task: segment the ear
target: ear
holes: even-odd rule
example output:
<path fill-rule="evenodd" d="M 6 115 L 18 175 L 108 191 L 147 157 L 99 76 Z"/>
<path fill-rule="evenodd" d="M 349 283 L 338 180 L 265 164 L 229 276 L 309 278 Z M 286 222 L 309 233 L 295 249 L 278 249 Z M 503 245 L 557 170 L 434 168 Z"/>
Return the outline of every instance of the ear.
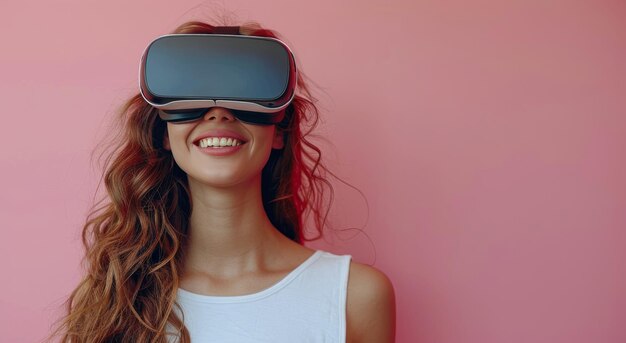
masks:
<path fill-rule="evenodd" d="M 284 147 L 284 133 L 282 129 L 277 126 L 275 126 L 275 131 L 272 146 L 273 149 L 283 149 Z"/>

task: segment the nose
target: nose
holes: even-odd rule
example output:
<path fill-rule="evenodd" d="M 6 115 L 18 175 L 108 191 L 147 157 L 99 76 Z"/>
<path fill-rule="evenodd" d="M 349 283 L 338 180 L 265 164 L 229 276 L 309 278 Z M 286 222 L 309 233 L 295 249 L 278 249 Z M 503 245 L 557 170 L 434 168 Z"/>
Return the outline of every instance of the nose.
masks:
<path fill-rule="evenodd" d="M 225 121 L 233 121 L 236 119 L 232 113 L 231 112 L 231 111 L 223 107 L 212 107 L 204 114 L 203 118 L 204 120 L 208 120 L 220 122 Z"/>

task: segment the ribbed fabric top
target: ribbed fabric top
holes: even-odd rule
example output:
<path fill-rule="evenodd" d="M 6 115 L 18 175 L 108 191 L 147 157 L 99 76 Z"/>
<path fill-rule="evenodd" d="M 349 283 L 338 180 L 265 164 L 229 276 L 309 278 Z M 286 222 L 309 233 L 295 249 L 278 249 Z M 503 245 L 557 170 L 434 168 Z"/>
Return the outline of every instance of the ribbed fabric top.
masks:
<path fill-rule="evenodd" d="M 346 305 L 347 285 L 351 255 L 337 255 L 321 250 L 317 250 L 311 256 L 278 282 L 270 287 L 256 293 L 236 296 L 212 296 L 193 293 L 180 288 L 177 291 L 177 300 L 183 311 L 185 325 L 190 333 L 192 343 L 224 342 L 251 343 L 291 343 L 296 342 L 319 343 L 344 343 L 346 335 Z"/>

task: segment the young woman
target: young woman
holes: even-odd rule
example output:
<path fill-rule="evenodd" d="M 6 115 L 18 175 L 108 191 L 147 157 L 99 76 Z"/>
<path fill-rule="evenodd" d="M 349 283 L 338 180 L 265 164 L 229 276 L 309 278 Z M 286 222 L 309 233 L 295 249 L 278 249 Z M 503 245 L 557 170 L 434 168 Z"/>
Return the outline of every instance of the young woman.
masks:
<path fill-rule="evenodd" d="M 91 213 L 83 229 L 83 240 L 86 250 L 87 274 L 66 302 L 68 312 L 53 335 L 61 333 L 63 342 L 374 342 L 378 343 L 393 342 L 395 334 L 395 298 L 391 281 L 374 267 L 351 261 L 350 255 L 339 255 L 304 247 L 303 215 L 307 210 L 316 215 L 316 229 L 321 235 L 323 224 L 321 219 L 322 189 L 330 184 L 323 178 L 319 149 L 306 139 L 306 124 L 312 129 L 318 122 L 318 110 L 299 70 L 295 98 L 285 110 L 285 118 L 276 125 L 255 125 L 238 120 L 227 107 L 212 107 L 197 120 L 179 123 L 165 122 L 159 118 L 158 112 L 137 93 L 120 110 L 121 139 L 107 160 L 105 183 L 109 201 Z M 188 22 L 172 33 L 211 34 L 219 27 L 200 22 Z M 278 38 L 277 34 L 254 23 L 241 26 L 239 34 Z M 207 143 L 220 142 L 224 138 L 232 148 L 204 148 Z"/>

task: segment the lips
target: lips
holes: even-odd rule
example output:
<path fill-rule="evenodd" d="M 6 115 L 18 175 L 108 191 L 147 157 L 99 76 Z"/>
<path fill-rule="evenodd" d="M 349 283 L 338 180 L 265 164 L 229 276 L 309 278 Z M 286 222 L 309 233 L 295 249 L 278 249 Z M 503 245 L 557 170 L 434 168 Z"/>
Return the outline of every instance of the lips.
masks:
<path fill-rule="evenodd" d="M 247 139 L 241 134 L 235 131 L 230 130 L 226 129 L 213 129 L 204 132 L 199 135 L 194 139 L 193 144 L 195 145 L 199 145 L 199 141 L 205 138 L 210 137 L 218 137 L 233 138 L 239 140 L 243 144 L 247 143 Z"/>

